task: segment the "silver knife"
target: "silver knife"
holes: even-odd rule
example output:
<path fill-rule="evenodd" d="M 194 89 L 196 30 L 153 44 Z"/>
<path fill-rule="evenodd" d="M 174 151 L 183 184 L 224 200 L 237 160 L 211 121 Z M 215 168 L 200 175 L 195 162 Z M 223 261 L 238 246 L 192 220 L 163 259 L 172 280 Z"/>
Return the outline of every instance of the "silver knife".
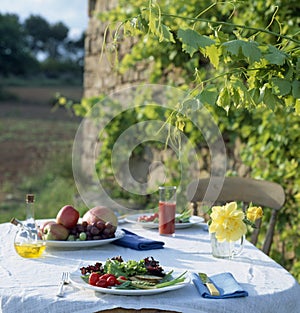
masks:
<path fill-rule="evenodd" d="M 215 296 L 219 296 L 220 294 L 218 290 L 211 280 L 209 278 L 205 273 L 198 273 L 199 276 L 203 284 L 206 285 L 206 286 L 209 291 L 211 295 Z"/>

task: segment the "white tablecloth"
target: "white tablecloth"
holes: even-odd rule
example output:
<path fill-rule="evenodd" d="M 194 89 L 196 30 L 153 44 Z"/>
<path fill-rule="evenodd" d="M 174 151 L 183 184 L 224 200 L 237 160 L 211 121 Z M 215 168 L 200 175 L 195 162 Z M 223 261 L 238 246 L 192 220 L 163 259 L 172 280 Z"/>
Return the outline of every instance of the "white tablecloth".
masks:
<path fill-rule="evenodd" d="M 94 248 L 68 251 L 51 249 L 47 248 L 44 257 L 39 259 L 25 259 L 18 256 L 13 247 L 13 240 L 16 229 L 13 225 L 6 223 L 0 225 L 0 304 L 1 312 L 6 313 L 24 312 L 87 313 L 119 307 L 128 308 L 152 308 L 167 309 L 187 313 L 211 312 L 216 313 L 223 312 L 239 313 L 248 312 L 273 313 L 278 312 L 300 313 L 300 286 L 288 272 L 267 256 L 247 242 L 243 252 L 240 256 L 232 260 L 224 260 L 213 258 L 210 252 L 209 234 L 199 225 L 190 228 L 177 230 L 174 238 L 159 236 L 157 230 L 145 230 L 130 224 L 119 225 L 145 237 L 165 241 L 165 249 L 138 251 L 110 244 Z M 87 262 L 91 264 L 120 254 L 125 260 L 133 259 L 138 260 L 152 255 L 164 267 L 173 269 L 178 272 L 188 271 L 205 272 L 209 275 L 225 272 L 231 272 L 244 289 L 250 293 L 248 297 L 221 300 L 202 298 L 192 283 L 181 289 L 151 296 L 124 296 L 103 294 L 90 290 L 78 289 L 71 285 L 66 286 L 65 297 L 61 298 L 55 297 L 62 271 L 74 271 Z"/>

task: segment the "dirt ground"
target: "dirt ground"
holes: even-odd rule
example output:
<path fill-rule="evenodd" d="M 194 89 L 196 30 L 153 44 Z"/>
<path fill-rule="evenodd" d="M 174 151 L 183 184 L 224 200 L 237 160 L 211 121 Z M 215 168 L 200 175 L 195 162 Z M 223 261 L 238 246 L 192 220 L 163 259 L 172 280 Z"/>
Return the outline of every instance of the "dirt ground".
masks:
<path fill-rule="evenodd" d="M 31 175 L 34 170 L 36 170 L 38 164 L 43 164 L 49 156 L 55 154 L 55 149 L 60 149 L 65 143 L 70 144 L 75 136 L 77 128 L 80 123 L 80 119 L 69 113 L 63 108 L 53 109 L 52 102 L 53 96 L 59 87 L 41 88 L 17 87 L 10 87 L 9 91 L 17 96 L 16 100 L 8 101 L 0 101 L 0 201 L 7 197 L 6 190 L 6 186 L 19 183 L 27 175 Z M 61 87 L 59 91 L 62 94 L 73 99 L 80 100 L 82 96 L 82 89 L 77 87 Z"/>

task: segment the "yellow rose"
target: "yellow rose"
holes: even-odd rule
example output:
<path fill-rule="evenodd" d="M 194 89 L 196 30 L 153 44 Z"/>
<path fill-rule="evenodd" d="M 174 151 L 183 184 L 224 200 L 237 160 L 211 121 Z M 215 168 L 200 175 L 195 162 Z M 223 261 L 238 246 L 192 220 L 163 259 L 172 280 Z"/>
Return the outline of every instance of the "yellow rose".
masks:
<path fill-rule="evenodd" d="M 216 206 L 212 207 L 212 212 L 210 216 L 212 221 L 209 227 L 209 233 L 215 233 L 217 240 L 221 242 L 226 240 L 227 241 L 237 241 L 246 233 L 247 229 L 245 224 L 243 221 L 245 217 L 244 213 L 240 210 L 237 209 L 237 202 L 231 202 L 221 206 Z"/>
<path fill-rule="evenodd" d="M 263 216 L 263 211 L 261 207 L 257 207 L 253 206 L 255 207 L 249 207 L 247 211 L 247 219 L 251 221 L 251 222 L 255 222 L 255 221 Z"/>

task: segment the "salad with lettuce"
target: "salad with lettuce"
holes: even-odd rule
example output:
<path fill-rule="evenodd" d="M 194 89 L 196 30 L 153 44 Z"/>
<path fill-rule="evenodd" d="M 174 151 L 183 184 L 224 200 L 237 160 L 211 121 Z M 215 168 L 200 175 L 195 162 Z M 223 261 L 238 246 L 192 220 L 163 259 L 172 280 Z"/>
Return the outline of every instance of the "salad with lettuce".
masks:
<path fill-rule="evenodd" d="M 175 218 L 175 223 L 189 223 L 190 219 L 190 218 L 192 215 L 192 210 L 190 209 L 191 210 L 186 210 L 181 213 L 176 215 Z M 159 221 L 159 212 L 158 214 L 157 212 L 150 215 L 142 215 L 138 217 L 138 222 L 151 222 L 158 223 Z"/>
<path fill-rule="evenodd" d="M 128 289 L 150 289 L 167 287 L 184 282 L 186 273 L 186 271 L 176 277 L 173 277 L 173 271 L 166 273 L 157 260 L 152 257 L 145 258 L 138 261 L 132 260 L 124 261 L 122 257 L 118 256 L 113 258 L 107 259 L 105 263 L 98 262 L 93 265 L 89 265 L 85 267 L 80 268 L 82 280 L 91 285 L 105 288 Z"/>

